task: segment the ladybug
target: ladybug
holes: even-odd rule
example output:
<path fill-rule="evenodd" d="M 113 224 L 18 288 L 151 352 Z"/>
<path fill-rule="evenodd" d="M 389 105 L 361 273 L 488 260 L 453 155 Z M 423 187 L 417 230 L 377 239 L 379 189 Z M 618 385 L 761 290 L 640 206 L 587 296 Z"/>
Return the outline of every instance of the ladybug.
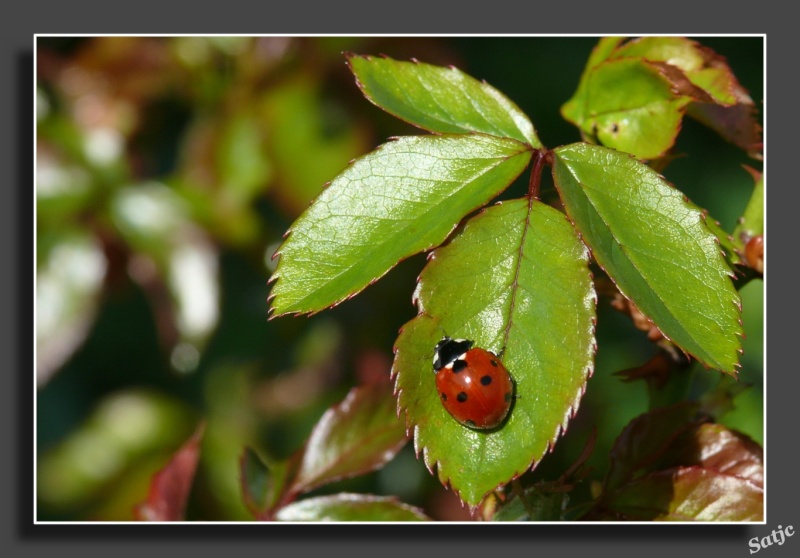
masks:
<path fill-rule="evenodd" d="M 455 339 L 445 336 L 435 347 L 433 363 L 437 389 L 444 408 L 461 424 L 474 429 L 485 430 L 494 428 L 501 424 L 508 414 L 513 400 L 514 383 L 509 373 L 497 355 L 487 350 L 473 346 L 474 341 L 463 339 Z"/>

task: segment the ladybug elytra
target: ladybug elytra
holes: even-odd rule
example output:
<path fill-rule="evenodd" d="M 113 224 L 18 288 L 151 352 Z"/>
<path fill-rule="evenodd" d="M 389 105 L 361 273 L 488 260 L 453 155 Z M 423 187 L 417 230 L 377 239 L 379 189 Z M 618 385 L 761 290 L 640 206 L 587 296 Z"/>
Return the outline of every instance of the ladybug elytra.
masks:
<path fill-rule="evenodd" d="M 437 343 L 434 353 L 433 368 L 436 378 L 437 391 L 444 407 L 460 424 L 474 429 L 485 430 L 494 428 L 501 424 L 508 414 L 513 400 L 514 383 L 509 373 L 497 355 L 490 351 L 473 346 L 474 341 L 463 339 L 453 339 L 447 336 Z"/>

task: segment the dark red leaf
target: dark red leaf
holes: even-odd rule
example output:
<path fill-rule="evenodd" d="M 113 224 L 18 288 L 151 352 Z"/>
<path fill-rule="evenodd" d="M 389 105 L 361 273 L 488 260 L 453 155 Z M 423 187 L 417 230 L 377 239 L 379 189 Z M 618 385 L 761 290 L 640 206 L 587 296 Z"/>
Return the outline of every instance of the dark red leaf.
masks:
<path fill-rule="evenodd" d="M 616 441 L 610 453 L 611 465 L 605 484 L 605 490 L 609 491 L 630 481 L 638 475 L 651 471 L 653 466 L 667 453 L 677 437 L 687 430 L 691 430 L 696 423 L 694 418 L 698 407 L 690 402 L 654 410 L 636 417 L 627 425 Z"/>
<path fill-rule="evenodd" d="M 183 521 L 185 510 L 199 457 L 200 447 L 205 425 L 201 424 L 192 436 L 173 456 L 167 465 L 156 473 L 153 477 L 147 499 L 135 508 L 134 515 L 139 521 Z"/>
<path fill-rule="evenodd" d="M 755 120 L 755 107 L 751 104 L 738 104 L 731 106 L 724 106 L 712 103 L 698 102 L 689 105 L 687 114 L 715 131 L 726 140 L 746 151 L 749 156 L 760 160 L 762 157 L 763 145 L 761 133 L 763 128 Z"/>
<path fill-rule="evenodd" d="M 739 477 L 723 474 L 697 466 L 670 469 L 650 474 L 623 487 L 614 493 L 607 505 L 608 511 L 605 518 L 628 520 L 700 521 L 759 521 L 763 519 L 763 488 Z"/>
<path fill-rule="evenodd" d="M 627 520 L 712 521 L 760 521 L 763 517 L 763 449 L 755 442 L 744 435 L 697 416 L 698 405 L 688 403 L 660 409 L 639 416 L 628 425 L 616 442 L 611 454 L 611 468 L 596 508 L 588 517 L 593 520 L 616 519 Z"/>

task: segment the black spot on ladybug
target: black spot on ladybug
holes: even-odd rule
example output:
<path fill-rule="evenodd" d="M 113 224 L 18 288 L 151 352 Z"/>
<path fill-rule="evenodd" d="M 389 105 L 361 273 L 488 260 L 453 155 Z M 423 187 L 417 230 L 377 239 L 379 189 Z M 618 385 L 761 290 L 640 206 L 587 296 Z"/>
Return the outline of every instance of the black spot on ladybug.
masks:
<path fill-rule="evenodd" d="M 486 375 L 481 377 L 480 382 L 483 386 L 487 386 L 491 384 L 492 382 L 492 378 L 488 375 Z"/>
<path fill-rule="evenodd" d="M 453 363 L 452 367 L 453 373 L 458 373 L 462 371 L 467 368 L 467 364 L 466 361 L 462 360 L 455 360 Z"/>
<path fill-rule="evenodd" d="M 476 425 L 474 421 L 468 419 L 468 420 L 465 421 L 465 424 L 470 427 L 475 427 Z"/>
<path fill-rule="evenodd" d="M 498 365 L 497 361 L 492 359 L 490 362 L 493 367 L 498 367 Z"/>
<path fill-rule="evenodd" d="M 457 401 L 462 403 L 467 401 L 468 397 L 466 393 L 462 391 L 463 392 L 459 392 L 457 396 Z"/>
<path fill-rule="evenodd" d="M 445 393 L 440 393 L 440 394 L 442 401 L 447 401 L 447 397 Z"/>

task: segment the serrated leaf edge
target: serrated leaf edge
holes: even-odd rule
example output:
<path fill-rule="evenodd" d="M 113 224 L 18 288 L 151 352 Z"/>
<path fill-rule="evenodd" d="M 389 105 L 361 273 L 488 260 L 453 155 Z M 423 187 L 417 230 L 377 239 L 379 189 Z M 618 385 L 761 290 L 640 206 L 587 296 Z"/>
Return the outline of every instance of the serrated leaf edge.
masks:
<path fill-rule="evenodd" d="M 553 435 L 547 441 L 546 448 L 539 459 L 533 459 L 522 470 L 518 470 L 506 481 L 485 492 L 474 505 L 466 503 L 459 490 L 452 486 L 449 478 L 443 478 L 441 474 L 440 460 L 432 461 L 429 456 L 427 447 L 419 444 L 419 425 L 413 422 L 407 408 L 403 408 L 400 401 L 402 389 L 398 387 L 399 372 L 393 365 L 390 376 L 394 386 L 393 392 L 397 400 L 397 416 L 405 421 L 406 435 L 413 440 L 415 456 L 418 460 L 421 452 L 423 459 L 423 463 L 431 475 L 435 475 L 446 489 L 452 490 L 459 498 L 463 507 L 468 506 L 470 513 L 474 513 L 488 495 L 517 479 L 526 472 L 534 470 L 546 455 L 552 452 L 558 439 L 567 433 L 569 422 L 576 416 L 581 400 L 585 394 L 587 385 L 594 372 L 594 366 L 597 349 L 596 330 L 597 318 L 596 313 L 592 318 L 591 335 L 592 341 L 589 348 L 589 361 L 582 371 L 583 379 L 577 393 L 567 409 L 563 419 L 556 427 Z M 533 198 L 528 202 L 528 210 L 525 217 L 525 230 L 521 239 L 513 284 L 517 280 L 525 237 L 530 226 L 530 217 L 532 210 Z M 412 302 L 420 309 L 412 320 L 424 316 L 436 320 L 420 308 L 419 294 L 421 273 L 417 278 Z M 591 271 L 586 267 L 590 280 L 590 291 L 588 295 L 596 308 L 598 299 Z M 512 319 L 513 307 L 509 309 L 508 324 L 504 333 L 504 347 Z M 573 228 L 581 242 L 587 256 L 591 258 L 591 251 L 583 241 L 573 223 Z M 396 345 L 392 350 L 396 358 L 400 350 Z M 487 208 L 485 206 L 474 218 L 484 214 Z M 434 256 L 432 251 L 427 258 Z M 404 332 L 401 326 L 399 333 Z M 498 202 L 498 206 L 504 202 Z"/>
<path fill-rule="evenodd" d="M 379 280 L 400 263 L 417 254 L 430 251 L 446 242 L 453 232 L 468 214 L 476 208 L 474 208 L 465 214 L 459 222 L 454 223 L 441 242 L 430 245 L 417 252 L 401 258 L 380 275 L 370 280 L 366 285 L 342 298 L 316 310 L 304 311 L 288 311 L 277 313 L 271 303 L 276 295 L 273 288 L 267 297 L 268 311 L 268 320 L 287 315 L 299 316 L 303 315 L 312 316 L 325 309 L 332 308 L 351 299 Z M 309 204 L 309 209 L 329 186 L 335 180 L 359 161 L 378 152 L 392 143 L 409 138 L 423 138 L 432 136 L 390 136 L 385 143 L 381 144 L 371 151 L 349 161 L 346 167 L 332 179 L 326 182 L 320 192 Z M 275 283 L 281 278 L 281 263 L 280 256 L 294 229 L 294 225 L 307 213 L 307 208 L 294 222 L 283 235 L 283 241 L 270 259 L 274 260 L 278 257 L 278 263 L 274 272 L 267 281 L 268 285 Z M 450 133 L 436 134 L 437 137 L 501 137 L 479 132 L 469 132 L 465 133 Z M 521 149 L 510 157 L 503 158 L 503 162 L 531 150 L 531 146 L 513 138 L 503 137 L 506 141 L 518 143 Z M 496 196 L 511 185 L 512 180 L 495 194 Z M 520 172 L 524 172 L 524 167 Z"/>
<path fill-rule="evenodd" d="M 573 225 L 579 237 L 589 251 L 592 258 L 605 273 L 623 296 L 628 300 L 656 327 L 663 337 L 672 343 L 686 355 L 690 355 L 707 370 L 714 369 L 738 378 L 738 372 L 737 368 L 741 368 L 740 359 L 735 362 L 730 372 L 711 366 L 698 358 L 693 354 L 682 347 L 666 334 L 662 330 L 651 317 L 641 310 L 633 298 L 623 291 L 616 281 L 606 270 L 600 261 L 594 258 L 592 250 L 575 224 L 574 219 L 569 215 L 569 211 L 565 206 L 564 210 L 568 218 Z M 688 210 L 699 214 L 705 229 L 719 248 L 717 254 L 726 273 L 731 279 L 736 279 L 736 274 L 728 265 L 718 237 L 705 224 L 706 215 L 698 208 L 688 207 Z M 744 337 L 741 300 L 734 297 L 730 302 L 736 310 L 738 327 L 734 334 L 741 338 Z M 656 173 L 661 180 L 668 186 L 681 194 L 685 203 L 689 202 L 687 197 L 660 173 Z M 595 146 L 605 149 L 609 149 L 625 155 L 637 162 L 644 164 L 632 154 L 605 146 Z M 744 353 L 741 342 L 737 351 L 740 355 Z M 659 299 L 663 300 L 659 294 Z"/>
<path fill-rule="evenodd" d="M 392 58 L 382 53 L 379 57 L 399 63 L 411 63 L 417 65 L 425 65 L 434 68 L 442 68 L 457 72 L 466 78 L 471 79 L 480 85 L 481 89 L 501 105 L 511 115 L 515 126 L 522 136 L 526 138 L 525 143 L 533 148 L 543 148 L 532 123 L 518 105 L 499 90 L 484 80 L 480 80 L 462 71 L 452 64 L 445 67 L 422 62 L 415 58 L 410 58 L 409 62 Z M 357 86 L 367 100 L 378 108 L 400 120 L 421 129 L 440 136 L 446 133 L 424 127 L 417 123 L 413 122 L 377 103 L 367 92 L 363 83 L 358 77 L 351 64 L 352 58 L 361 58 L 368 61 L 376 57 L 371 55 L 359 54 L 345 51 L 346 63 L 354 77 Z M 479 133 L 521 141 L 517 138 L 513 138 L 505 135 L 492 134 L 487 132 L 473 130 L 468 130 L 463 133 Z M 519 116 L 525 117 L 526 128 L 530 127 L 529 133 L 536 142 L 527 137 L 526 130 L 519 126 Z M 450 121 L 438 119 L 442 123 L 463 128 L 460 124 Z"/>

